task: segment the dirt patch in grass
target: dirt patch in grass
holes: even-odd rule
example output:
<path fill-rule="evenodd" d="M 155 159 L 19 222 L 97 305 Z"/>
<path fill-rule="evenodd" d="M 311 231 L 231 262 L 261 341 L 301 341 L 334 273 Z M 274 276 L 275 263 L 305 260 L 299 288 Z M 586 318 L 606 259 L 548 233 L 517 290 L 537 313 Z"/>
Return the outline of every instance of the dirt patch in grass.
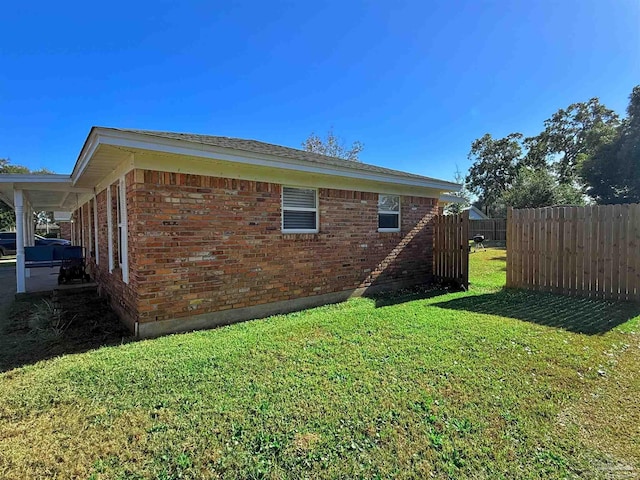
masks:
<path fill-rule="evenodd" d="M 150 417 L 137 409 L 121 413 L 110 413 L 99 407 L 93 407 L 83 402 L 78 402 L 72 405 L 59 405 L 49 410 L 43 415 L 14 416 L 9 410 L 0 407 L 0 416 L 3 420 L 4 427 L 0 447 L 4 452 L 11 450 L 11 455 L 0 456 L 0 477 L 7 480 L 19 480 L 29 478 L 88 478 L 92 474 L 101 472 L 104 468 L 104 464 L 114 459 L 134 465 L 144 463 L 144 459 L 139 452 L 144 449 L 152 438 L 146 435 L 151 423 Z"/>
<path fill-rule="evenodd" d="M 61 310 L 57 310 L 50 295 L 39 295 L 23 297 L 15 301 L 7 313 L 0 328 L 0 372 L 9 370 L 24 365 L 65 354 L 82 352 L 107 345 L 115 345 L 133 340 L 128 331 L 121 323 L 106 301 L 90 291 L 65 298 Z"/>
<path fill-rule="evenodd" d="M 296 451 L 303 453 L 313 450 L 314 448 L 319 442 L 321 438 L 320 435 L 313 433 L 299 433 L 294 436 L 293 442 L 293 446 Z"/>

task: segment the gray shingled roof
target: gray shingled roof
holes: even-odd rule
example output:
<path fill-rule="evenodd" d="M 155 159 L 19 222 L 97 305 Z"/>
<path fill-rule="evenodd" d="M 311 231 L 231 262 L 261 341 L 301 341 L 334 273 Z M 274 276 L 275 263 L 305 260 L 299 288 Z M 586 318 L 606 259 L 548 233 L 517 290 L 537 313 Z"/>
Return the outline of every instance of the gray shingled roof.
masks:
<path fill-rule="evenodd" d="M 447 183 L 454 186 L 455 184 L 430 177 L 423 176 L 386 168 L 359 162 L 342 159 L 282 146 L 276 145 L 254 140 L 226 137 L 195 134 L 129 129 L 108 128 L 112 130 L 178 140 L 192 143 L 196 143 L 260 154 L 267 154 L 290 159 L 307 161 L 312 163 L 342 167 L 376 173 L 399 176 L 421 180 Z"/>

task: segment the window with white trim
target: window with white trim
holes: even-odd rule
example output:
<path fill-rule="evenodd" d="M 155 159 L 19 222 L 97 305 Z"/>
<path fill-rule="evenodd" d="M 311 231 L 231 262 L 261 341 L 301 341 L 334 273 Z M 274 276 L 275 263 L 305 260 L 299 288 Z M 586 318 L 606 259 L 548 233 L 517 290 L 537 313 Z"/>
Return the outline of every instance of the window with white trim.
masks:
<path fill-rule="evenodd" d="M 122 246 L 123 227 L 122 218 L 122 209 L 121 186 L 119 181 L 116 187 L 116 213 L 117 235 L 118 264 L 121 268 L 123 263 Z"/>
<path fill-rule="evenodd" d="M 127 218 L 126 195 L 126 186 L 124 177 L 121 177 L 117 185 L 117 215 L 118 237 L 118 245 L 119 265 L 121 268 L 123 281 L 127 284 L 129 279 L 128 274 L 128 235 Z"/>
<path fill-rule="evenodd" d="M 380 194 L 378 201 L 378 231 L 383 232 L 400 232 L 400 195 L 384 195 Z"/>
<path fill-rule="evenodd" d="M 108 186 L 106 190 L 107 192 L 107 217 L 108 239 L 107 243 L 108 249 L 108 265 L 110 274 L 114 268 L 113 241 L 113 217 L 112 194 L 112 187 Z"/>
<path fill-rule="evenodd" d="M 282 231 L 285 233 L 318 233 L 318 208 L 317 189 L 291 187 L 283 186 L 282 193 Z"/>
<path fill-rule="evenodd" d="M 86 253 L 87 256 L 92 256 L 94 249 L 94 239 L 93 232 L 94 228 L 93 221 L 93 209 L 92 200 L 90 199 L 87 203 L 87 229 L 88 239 L 87 246 L 88 250 Z"/>
<path fill-rule="evenodd" d="M 95 195 L 92 200 L 93 210 L 94 239 L 94 252 L 96 265 L 99 265 L 99 239 L 98 216 L 98 211 L 97 213 L 98 208 L 97 199 Z"/>

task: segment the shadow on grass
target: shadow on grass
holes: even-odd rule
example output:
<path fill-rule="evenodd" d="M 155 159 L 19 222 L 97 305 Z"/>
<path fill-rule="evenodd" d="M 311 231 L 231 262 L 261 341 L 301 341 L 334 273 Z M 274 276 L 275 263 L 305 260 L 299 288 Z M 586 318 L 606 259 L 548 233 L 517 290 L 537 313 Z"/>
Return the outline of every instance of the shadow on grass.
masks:
<path fill-rule="evenodd" d="M 4 327 L 0 333 L 0 373 L 19 367 L 65 354 L 80 353 L 101 347 L 117 345 L 134 340 L 104 299 L 98 297 L 95 293 L 75 295 L 65 301 L 59 323 L 57 323 L 51 309 L 51 298 L 46 296 L 27 296 L 15 301 L 7 313 L 7 318 L 3 321 Z"/>
<path fill-rule="evenodd" d="M 377 294 L 369 296 L 375 301 L 375 307 L 377 308 L 391 306 L 414 301 L 417 300 L 424 300 L 446 295 L 455 292 L 462 291 L 454 285 L 438 285 L 427 289 L 408 289 L 400 291 L 397 291 L 390 293 Z"/>
<path fill-rule="evenodd" d="M 495 293 L 471 296 L 439 302 L 431 305 L 442 308 L 508 317 L 547 326 L 564 329 L 571 332 L 589 334 L 602 334 L 624 323 L 640 314 L 640 305 L 624 302 L 618 302 L 563 296 L 546 293 L 505 289 Z"/>

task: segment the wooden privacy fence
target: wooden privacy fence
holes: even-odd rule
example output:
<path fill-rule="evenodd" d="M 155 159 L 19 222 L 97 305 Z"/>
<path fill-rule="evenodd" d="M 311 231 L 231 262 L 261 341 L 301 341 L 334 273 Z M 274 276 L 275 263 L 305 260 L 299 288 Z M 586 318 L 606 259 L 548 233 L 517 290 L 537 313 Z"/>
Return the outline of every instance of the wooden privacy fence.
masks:
<path fill-rule="evenodd" d="M 553 207 L 534 209 L 509 210 L 507 221 L 507 286 L 511 287 L 604 299 L 640 300 L 640 205 L 636 204 L 576 207 Z"/>
<path fill-rule="evenodd" d="M 465 211 L 460 214 L 450 215 L 438 215 L 434 217 L 434 276 L 437 281 L 454 281 L 464 288 L 468 288 L 469 232 L 469 212 Z"/>
<path fill-rule="evenodd" d="M 488 241 L 493 241 L 506 242 L 507 220 L 503 218 L 497 218 L 495 219 L 470 220 L 469 234 L 471 239 L 476 235 L 483 235 Z"/>

